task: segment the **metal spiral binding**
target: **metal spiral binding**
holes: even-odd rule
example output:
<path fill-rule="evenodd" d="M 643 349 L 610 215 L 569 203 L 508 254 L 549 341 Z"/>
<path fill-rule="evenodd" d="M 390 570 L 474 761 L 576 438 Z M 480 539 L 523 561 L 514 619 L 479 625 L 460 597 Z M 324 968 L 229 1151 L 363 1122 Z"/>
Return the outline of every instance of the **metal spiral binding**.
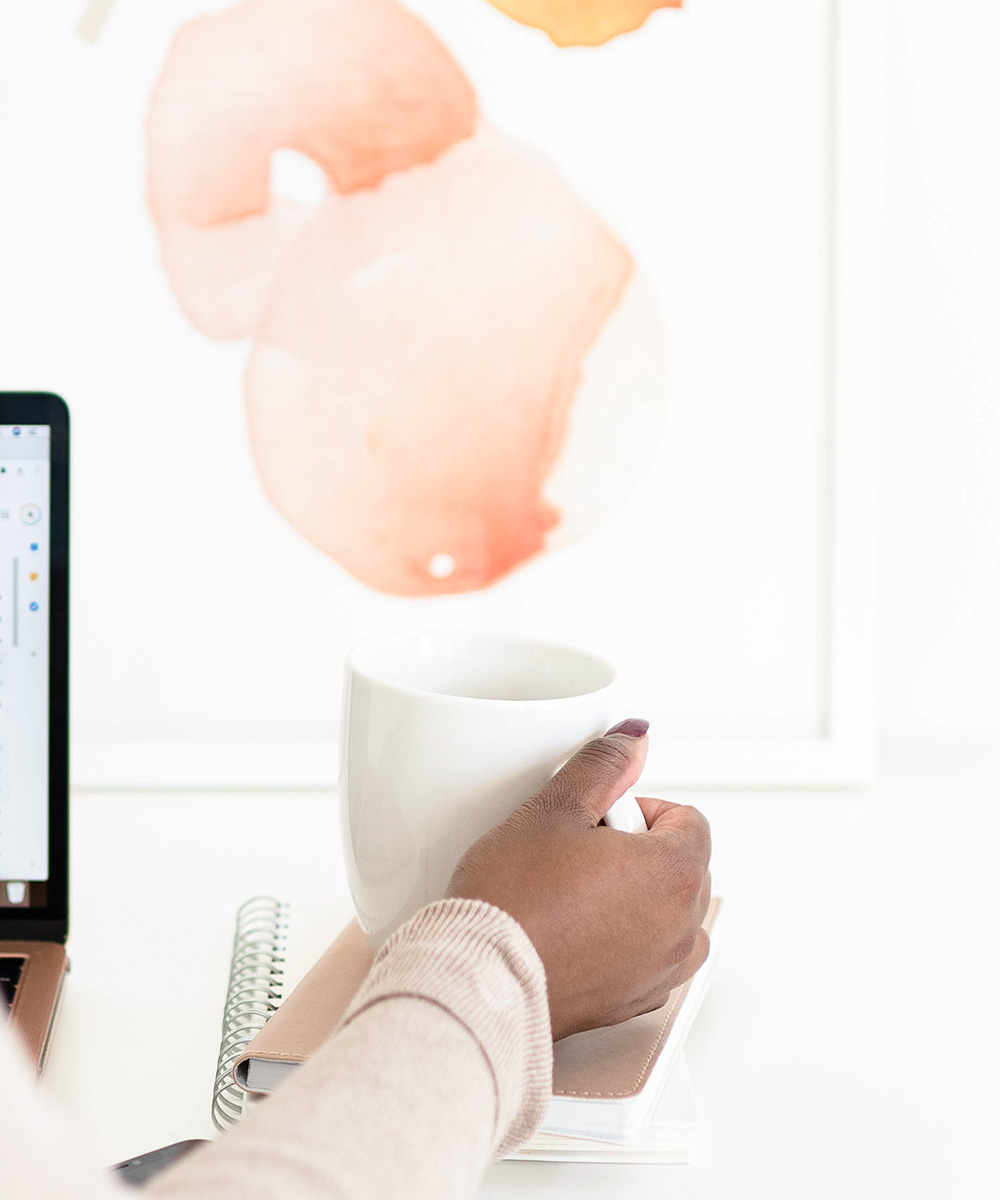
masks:
<path fill-rule="evenodd" d="M 242 1116 L 246 1094 L 234 1081 L 233 1069 L 237 1060 L 279 1005 L 281 999 L 288 906 L 271 897 L 259 896 L 247 901 L 238 909 L 227 996 L 224 1009 L 222 1033 L 212 1104 L 212 1120 L 218 1130 L 224 1131 L 238 1122 Z"/>

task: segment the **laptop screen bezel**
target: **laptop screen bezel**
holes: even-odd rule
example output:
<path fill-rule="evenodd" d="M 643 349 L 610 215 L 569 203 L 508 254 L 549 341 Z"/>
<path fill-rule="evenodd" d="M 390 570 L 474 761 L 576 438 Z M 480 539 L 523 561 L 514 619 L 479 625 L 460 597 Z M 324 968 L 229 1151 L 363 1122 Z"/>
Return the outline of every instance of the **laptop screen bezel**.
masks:
<path fill-rule="evenodd" d="M 0 393 L 0 424 L 47 425 L 51 428 L 50 514 L 49 655 L 49 867 L 45 905 L 25 907 L 0 907 L 0 940 L 38 940 L 65 941 L 68 933 L 68 754 L 68 597 L 69 575 L 69 414 L 63 399 L 51 393 Z"/>

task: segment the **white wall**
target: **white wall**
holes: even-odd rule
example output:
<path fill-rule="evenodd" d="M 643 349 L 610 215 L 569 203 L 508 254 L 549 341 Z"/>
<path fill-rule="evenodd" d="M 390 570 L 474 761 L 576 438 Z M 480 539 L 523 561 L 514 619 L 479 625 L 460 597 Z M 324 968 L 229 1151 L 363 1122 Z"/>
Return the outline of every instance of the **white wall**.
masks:
<path fill-rule="evenodd" d="M 1000 74 L 994 65 L 1000 38 L 1000 12 L 985 0 L 887 0 L 890 18 L 886 87 L 887 147 L 885 249 L 885 368 L 883 440 L 881 704 L 883 728 L 890 733 L 943 729 L 1000 730 L 1000 691 L 993 679 L 1000 671 L 1000 320 L 1000 171 L 997 167 L 1000 115 Z M 26 371 L 5 376 L 6 386 L 62 386 L 58 369 L 45 377 Z M 102 46 L 125 34 L 131 6 L 122 5 L 109 25 Z M 110 326 L 95 349 L 102 352 L 123 331 Z M 63 3 L 66 31 L 72 27 L 78 6 Z M 18 339 L 7 339 L 5 354 L 19 350 Z M 147 320 L 140 306 L 135 321 Z"/>
<path fill-rule="evenodd" d="M 177 26 L 230 0 L 174 0 L 153 6 L 121 0 L 96 44 L 75 38 L 78 5 L 18 5 L 0 19 L 0 156 L 19 183 L 0 194 L 0 275 L 17 283 L 0 291 L 0 373 L 5 387 L 45 387 L 65 394 L 74 417 L 73 709 L 76 747 L 99 744 L 120 764 L 122 743 L 159 741 L 176 764 L 175 742 L 208 743 L 241 742 L 334 738 L 343 653 L 360 636 L 418 625 L 520 629 L 590 646 L 622 666 L 621 695 L 673 739 L 709 745 L 715 771 L 718 743 L 780 747 L 824 742 L 830 710 L 827 635 L 827 180 L 828 0 L 769 0 L 759 11 L 741 0 L 691 0 L 683 11 L 659 13 L 640 33 L 591 53 L 566 54 L 489 5 L 465 0 L 407 0 L 434 24 L 470 75 L 491 124 L 550 153 L 567 179 L 613 220 L 662 298 L 670 378 L 661 446 L 644 431 L 642 451 L 658 455 L 621 510 L 601 500 L 598 530 L 531 563 L 483 594 L 405 598 L 374 593 L 286 525 L 265 496 L 248 447 L 243 380 L 250 342 L 213 342 L 183 318 L 163 272 L 146 198 L 145 113 Z M 621 364 L 637 361 L 625 346 L 604 373 L 587 371 L 606 391 L 615 439 L 626 445 Z M 604 433 L 588 436 L 595 465 L 621 456 Z M 590 505 L 603 472 L 588 465 L 585 482 L 572 478 Z M 83 772 L 76 752 L 76 779 L 108 783 L 107 775 Z M 852 97 L 867 94 L 856 71 Z"/>
<path fill-rule="evenodd" d="M 1000 10 L 982 0 L 890 0 L 887 75 L 886 272 L 881 615 L 882 722 L 887 733 L 1000 730 L 1000 353 L 1000 73 L 997 69 Z"/>

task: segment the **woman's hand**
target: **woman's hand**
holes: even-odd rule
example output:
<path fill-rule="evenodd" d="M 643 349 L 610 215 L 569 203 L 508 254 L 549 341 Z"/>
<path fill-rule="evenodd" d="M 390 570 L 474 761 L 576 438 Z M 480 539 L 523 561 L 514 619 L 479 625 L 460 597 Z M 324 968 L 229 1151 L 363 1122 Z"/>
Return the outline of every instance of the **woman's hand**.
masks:
<path fill-rule="evenodd" d="M 639 799 L 648 827 L 647 833 L 626 834 L 603 826 L 601 820 L 616 799 L 638 779 L 647 753 L 646 721 L 629 720 L 584 746 L 538 793 L 471 847 L 457 866 L 447 895 L 485 900 L 510 913 L 527 932 L 545 967 L 554 1040 L 587 1028 L 613 1024 L 663 1005 L 670 990 L 694 974 L 707 957 L 709 939 L 701 927 L 710 896 L 710 830 L 704 817 L 693 807 L 652 799 Z"/>

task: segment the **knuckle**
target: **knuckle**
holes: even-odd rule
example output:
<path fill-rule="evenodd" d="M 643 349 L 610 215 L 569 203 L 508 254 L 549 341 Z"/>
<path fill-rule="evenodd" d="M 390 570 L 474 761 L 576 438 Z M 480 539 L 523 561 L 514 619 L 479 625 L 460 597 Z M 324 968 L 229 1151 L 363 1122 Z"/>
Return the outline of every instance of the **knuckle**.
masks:
<path fill-rule="evenodd" d="M 711 886 L 710 879 L 706 877 L 695 906 L 695 911 L 699 924 L 703 922 L 708 911 L 711 901 Z"/>
<path fill-rule="evenodd" d="M 688 960 L 694 952 L 697 942 L 697 934 L 693 932 L 675 940 L 669 951 L 667 961 L 670 966 L 678 966 Z"/>
<path fill-rule="evenodd" d="M 708 935 L 703 929 L 698 928 L 688 936 L 683 937 L 677 940 L 671 950 L 667 965 L 675 971 L 675 986 L 694 975 L 707 958 L 709 945 Z"/>
<path fill-rule="evenodd" d="M 658 1011 L 667 1003 L 673 986 L 668 982 L 661 982 L 658 986 L 652 989 L 644 996 L 634 1002 L 624 1014 L 626 1019 L 632 1017 Z"/>
<path fill-rule="evenodd" d="M 706 961 L 710 945 L 708 935 L 704 929 L 698 928 L 692 947 L 685 964 L 685 973 L 687 977 L 694 975 Z"/>
<path fill-rule="evenodd" d="M 671 864 L 670 875 L 671 887 L 675 894 L 683 898 L 689 898 L 693 901 L 700 898 L 704 883 L 704 872 L 696 861 L 687 855 L 678 855 Z"/>
<path fill-rule="evenodd" d="M 702 849 L 709 849 L 711 844 L 711 833 L 708 821 L 700 811 L 692 806 L 683 805 L 678 814 L 686 834 L 696 846 Z"/>

